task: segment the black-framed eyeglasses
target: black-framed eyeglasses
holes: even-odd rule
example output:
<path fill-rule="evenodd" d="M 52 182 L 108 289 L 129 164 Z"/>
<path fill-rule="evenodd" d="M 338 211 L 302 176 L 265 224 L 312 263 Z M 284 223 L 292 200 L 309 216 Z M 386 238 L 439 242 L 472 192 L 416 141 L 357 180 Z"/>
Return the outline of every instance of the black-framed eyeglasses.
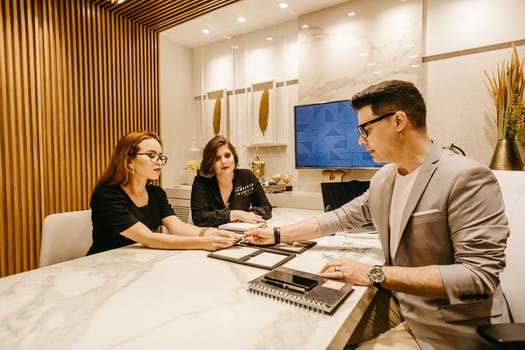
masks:
<path fill-rule="evenodd" d="M 358 131 L 361 136 L 361 137 L 366 138 L 368 137 L 368 131 L 364 128 L 374 123 L 384 119 L 395 114 L 396 112 L 389 112 L 367 122 L 361 124 L 357 126 Z"/>
<path fill-rule="evenodd" d="M 136 153 L 136 155 L 147 155 L 150 159 L 152 163 L 156 164 L 159 160 L 161 161 L 161 165 L 164 166 L 167 162 L 168 159 L 167 156 L 163 155 L 159 155 L 153 152 L 145 152 L 143 153 Z"/>

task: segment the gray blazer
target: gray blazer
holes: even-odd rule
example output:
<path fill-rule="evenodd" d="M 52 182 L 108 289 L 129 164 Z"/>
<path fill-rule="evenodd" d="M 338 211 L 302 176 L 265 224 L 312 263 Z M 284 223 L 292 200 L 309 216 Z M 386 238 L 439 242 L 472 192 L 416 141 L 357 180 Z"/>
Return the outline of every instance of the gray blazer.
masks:
<path fill-rule="evenodd" d="M 508 222 L 504 212 L 504 203 L 498 183 L 490 169 L 470 159 L 433 145 L 420 169 L 402 215 L 400 241 L 393 257 L 389 255 L 389 222 L 390 206 L 397 166 L 393 164 L 387 164 L 374 175 L 368 191 L 340 208 L 317 217 L 324 235 L 358 226 L 371 221 L 378 231 L 385 256 L 386 265 L 414 267 L 438 264 L 447 294 L 447 299 L 426 298 L 402 293 L 394 293 L 399 301 L 403 315 L 419 345 L 423 349 L 480 349 L 491 348 L 476 334 L 476 326 L 480 324 L 507 322 L 509 318 L 507 305 L 500 286 L 499 276 L 505 265 L 505 255 L 506 241 L 509 234 Z"/>

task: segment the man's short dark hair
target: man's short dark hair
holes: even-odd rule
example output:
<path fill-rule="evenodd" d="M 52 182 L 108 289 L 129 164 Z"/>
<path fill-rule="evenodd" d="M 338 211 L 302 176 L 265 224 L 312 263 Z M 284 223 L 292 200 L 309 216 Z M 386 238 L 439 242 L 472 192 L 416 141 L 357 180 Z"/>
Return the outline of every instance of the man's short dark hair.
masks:
<path fill-rule="evenodd" d="M 426 108 L 424 100 L 419 90 L 415 87 L 413 83 L 399 80 L 389 80 L 372 85 L 354 95 L 351 100 L 351 105 L 353 109 L 358 110 L 366 106 L 370 105 L 373 113 L 376 115 L 380 115 L 391 112 L 402 111 L 406 114 L 412 125 L 417 129 L 426 129 Z"/>

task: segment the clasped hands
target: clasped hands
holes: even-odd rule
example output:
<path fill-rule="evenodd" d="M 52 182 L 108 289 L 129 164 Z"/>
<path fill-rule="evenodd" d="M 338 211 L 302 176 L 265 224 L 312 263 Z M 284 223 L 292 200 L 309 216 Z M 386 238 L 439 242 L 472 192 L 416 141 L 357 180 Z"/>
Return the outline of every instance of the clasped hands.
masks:
<path fill-rule="evenodd" d="M 265 220 L 259 215 L 254 212 L 239 210 L 231 210 L 230 215 L 230 221 L 233 222 L 237 222 L 256 223 L 265 222 Z"/>

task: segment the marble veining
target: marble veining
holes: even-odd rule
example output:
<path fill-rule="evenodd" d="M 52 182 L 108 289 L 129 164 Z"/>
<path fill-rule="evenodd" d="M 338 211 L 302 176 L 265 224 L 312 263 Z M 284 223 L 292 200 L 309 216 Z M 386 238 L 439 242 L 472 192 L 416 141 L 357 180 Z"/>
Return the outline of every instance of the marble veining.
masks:
<path fill-rule="evenodd" d="M 374 82 L 390 79 L 399 79 L 411 81 L 419 86 L 421 80 L 420 59 L 421 53 L 422 1 L 396 2 L 388 0 L 369 1 L 357 0 L 300 17 L 300 23 L 308 23 L 308 28 L 299 28 L 299 51 L 300 57 L 299 82 L 299 103 L 307 103 L 350 98 L 354 93 Z M 355 12 L 355 16 L 346 16 L 349 11 Z"/>
<path fill-rule="evenodd" d="M 44 346 L 56 349 L 119 349 L 178 348 L 207 349 L 211 348 L 276 349 L 313 349 L 328 348 L 333 341 L 340 336 L 342 328 L 348 334 L 345 323 L 350 316 L 359 318 L 362 312 L 355 307 L 369 290 L 358 286 L 336 313 L 331 316 L 304 309 L 291 304 L 247 292 L 247 282 L 266 272 L 261 269 L 209 258 L 204 251 L 171 251 L 147 249 L 138 244 L 53 265 L 0 279 L 0 343 L 4 349 L 36 349 Z M 349 241 L 347 246 L 340 248 L 338 240 L 348 240 L 348 237 L 323 237 L 315 247 L 291 260 L 288 266 L 318 273 L 330 254 L 347 254 L 354 249 Z M 319 212 L 299 209 L 276 208 L 271 224 L 280 225 L 309 217 Z M 378 243 L 368 240 L 372 247 Z M 361 244 L 356 241 L 355 248 Z"/>

